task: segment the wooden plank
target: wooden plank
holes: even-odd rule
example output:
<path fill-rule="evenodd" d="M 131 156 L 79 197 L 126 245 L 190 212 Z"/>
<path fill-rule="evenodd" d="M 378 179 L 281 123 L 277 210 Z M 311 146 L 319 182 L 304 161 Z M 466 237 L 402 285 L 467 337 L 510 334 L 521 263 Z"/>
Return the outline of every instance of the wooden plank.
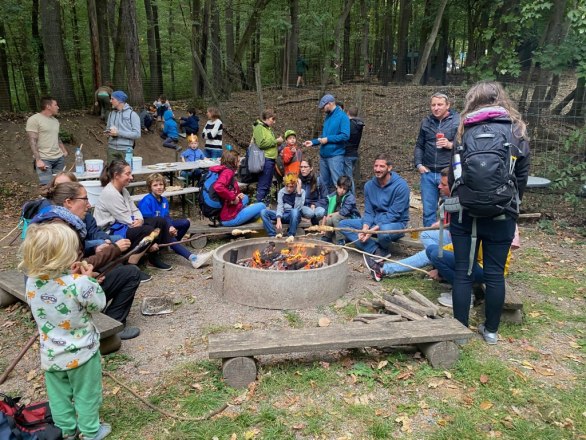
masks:
<path fill-rule="evenodd" d="M 0 273 L 0 289 L 26 303 L 25 294 L 25 286 L 23 273 L 13 270 Z M 104 314 L 101 313 L 93 316 L 97 328 L 100 333 L 100 340 L 116 334 L 123 330 L 124 327 L 122 323 Z"/>
<path fill-rule="evenodd" d="M 395 345 L 408 345 L 469 338 L 472 332 L 456 320 L 452 319 L 437 319 L 433 320 L 402 322 L 393 322 L 377 325 L 296 329 L 266 330 L 258 330 L 241 333 L 210 335 L 208 341 L 208 352 L 209 358 L 226 358 L 244 356 L 252 356 L 266 354 L 279 354 L 295 352 L 308 352 L 370 347 L 383 347 Z"/>

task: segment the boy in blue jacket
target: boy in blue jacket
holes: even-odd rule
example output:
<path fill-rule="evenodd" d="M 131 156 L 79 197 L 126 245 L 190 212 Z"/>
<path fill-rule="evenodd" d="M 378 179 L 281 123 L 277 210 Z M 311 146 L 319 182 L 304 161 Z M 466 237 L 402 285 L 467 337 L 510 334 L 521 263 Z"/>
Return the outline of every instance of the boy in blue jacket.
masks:
<path fill-rule="evenodd" d="M 351 191 L 352 180 L 347 176 L 342 176 L 337 180 L 336 192 L 327 195 L 328 203 L 327 215 L 323 218 L 323 224 L 327 226 L 338 227 L 341 220 L 348 219 L 353 219 L 360 218 L 360 213 L 357 208 L 356 203 L 356 199 L 354 195 Z M 335 234 L 335 243 L 341 245 L 345 245 L 344 237 L 340 231 L 333 232 L 325 232 L 322 241 L 332 242 L 332 238 Z"/>
<path fill-rule="evenodd" d="M 199 118 L 195 114 L 195 108 L 191 108 L 187 110 L 189 116 L 180 118 L 180 126 L 184 131 L 186 136 L 193 135 L 197 136 L 199 129 Z"/>
<path fill-rule="evenodd" d="M 163 131 L 160 136 L 164 139 L 163 146 L 169 148 L 176 150 L 180 150 L 181 148 L 178 144 L 179 135 L 177 122 L 174 119 L 174 115 L 172 110 L 166 110 L 163 117 L 164 119 L 164 124 Z"/>

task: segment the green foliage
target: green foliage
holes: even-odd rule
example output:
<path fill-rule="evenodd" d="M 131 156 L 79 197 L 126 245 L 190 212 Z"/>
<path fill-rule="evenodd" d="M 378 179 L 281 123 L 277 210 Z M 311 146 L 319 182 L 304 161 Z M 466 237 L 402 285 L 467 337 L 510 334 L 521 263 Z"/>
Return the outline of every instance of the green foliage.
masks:
<path fill-rule="evenodd" d="M 63 143 L 72 144 L 74 143 L 74 139 L 73 134 L 69 132 L 64 130 L 61 128 L 59 132 L 59 137 Z"/>

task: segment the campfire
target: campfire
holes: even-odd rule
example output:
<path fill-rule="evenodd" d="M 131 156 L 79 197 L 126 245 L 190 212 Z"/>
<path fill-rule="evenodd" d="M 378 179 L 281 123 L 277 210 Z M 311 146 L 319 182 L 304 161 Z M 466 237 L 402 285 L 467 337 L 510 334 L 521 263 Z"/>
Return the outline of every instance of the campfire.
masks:
<path fill-rule="evenodd" d="M 251 257 L 237 261 L 238 264 L 245 267 L 269 270 L 285 271 L 298 270 L 306 270 L 320 268 L 327 264 L 325 260 L 330 251 L 322 247 L 318 252 L 315 246 L 304 244 L 293 244 L 280 250 L 277 249 L 276 243 L 271 241 L 267 245 L 263 250 L 257 249 L 253 251 Z"/>

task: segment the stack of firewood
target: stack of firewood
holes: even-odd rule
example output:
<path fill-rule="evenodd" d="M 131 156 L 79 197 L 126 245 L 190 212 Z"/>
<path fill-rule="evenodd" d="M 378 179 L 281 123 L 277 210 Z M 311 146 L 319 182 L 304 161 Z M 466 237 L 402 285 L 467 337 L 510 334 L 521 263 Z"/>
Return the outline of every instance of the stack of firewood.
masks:
<path fill-rule="evenodd" d="M 407 320 L 413 321 L 440 317 L 439 307 L 416 290 L 411 289 L 407 295 L 401 289 L 393 289 L 391 293 L 385 293 L 382 297 L 377 295 L 371 300 L 361 299 L 359 303 L 361 305 L 370 308 L 378 313 L 364 313 L 357 315 L 354 319 L 355 322 L 370 323 L 397 322 Z"/>

